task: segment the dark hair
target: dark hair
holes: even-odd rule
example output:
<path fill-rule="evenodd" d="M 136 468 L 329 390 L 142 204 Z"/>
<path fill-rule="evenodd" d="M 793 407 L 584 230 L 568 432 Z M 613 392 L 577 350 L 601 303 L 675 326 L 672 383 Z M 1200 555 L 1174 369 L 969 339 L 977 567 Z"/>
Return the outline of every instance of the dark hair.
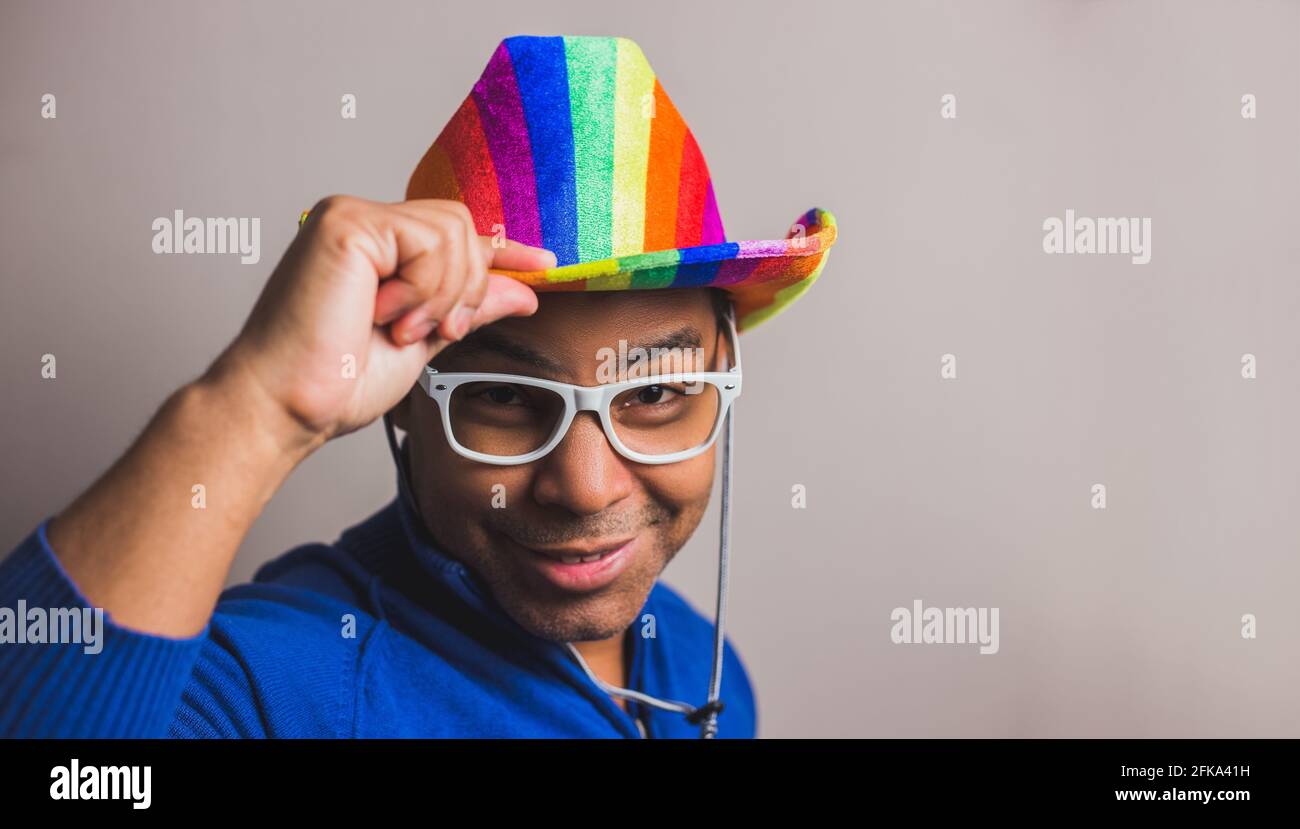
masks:
<path fill-rule="evenodd" d="M 720 288 L 714 287 L 709 287 L 713 309 L 718 320 L 720 326 L 725 327 L 727 315 L 732 308 L 732 301 L 729 293 Z"/>

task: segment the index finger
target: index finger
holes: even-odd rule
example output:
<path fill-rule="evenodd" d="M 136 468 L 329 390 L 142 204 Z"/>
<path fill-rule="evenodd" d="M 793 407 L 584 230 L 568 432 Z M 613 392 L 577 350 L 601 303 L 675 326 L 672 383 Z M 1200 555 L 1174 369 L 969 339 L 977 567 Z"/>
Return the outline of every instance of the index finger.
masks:
<path fill-rule="evenodd" d="M 528 245 L 508 239 L 503 239 L 493 236 L 478 237 L 487 267 L 515 271 L 539 271 L 556 267 L 557 261 L 555 254 L 547 249 Z"/>

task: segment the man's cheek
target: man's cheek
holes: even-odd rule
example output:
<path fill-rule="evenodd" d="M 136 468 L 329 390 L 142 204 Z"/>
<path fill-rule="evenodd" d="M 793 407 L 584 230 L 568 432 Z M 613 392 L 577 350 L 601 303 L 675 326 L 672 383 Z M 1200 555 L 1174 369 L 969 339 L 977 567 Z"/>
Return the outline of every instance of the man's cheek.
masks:
<path fill-rule="evenodd" d="M 526 484 L 507 474 L 493 474 L 490 467 L 484 467 L 467 474 L 440 476 L 439 487 L 439 499 L 452 507 L 459 518 L 474 523 L 494 511 L 506 511 L 522 504 L 526 494 Z"/>
<path fill-rule="evenodd" d="M 647 488 L 660 502 L 674 506 L 676 511 L 687 510 L 702 503 L 706 506 L 711 494 L 714 467 L 711 452 L 682 462 L 662 466 L 642 478 Z"/>

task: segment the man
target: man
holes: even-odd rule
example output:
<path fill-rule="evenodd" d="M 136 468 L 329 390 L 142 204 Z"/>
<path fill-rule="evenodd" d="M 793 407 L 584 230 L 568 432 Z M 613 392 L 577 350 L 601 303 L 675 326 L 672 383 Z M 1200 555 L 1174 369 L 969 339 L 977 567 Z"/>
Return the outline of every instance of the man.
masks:
<path fill-rule="evenodd" d="M 727 483 L 724 477 L 724 542 L 716 627 L 656 579 L 695 529 L 711 495 L 716 446 L 741 387 L 736 329 L 747 330 L 792 302 L 819 275 L 836 231 L 829 212 L 809 210 L 784 241 L 726 242 L 709 176 L 698 147 L 635 44 L 623 38 L 515 37 L 501 43 L 478 83 L 418 166 L 401 204 L 332 196 L 311 209 L 239 335 L 201 377 L 172 395 L 124 456 L 68 508 L 39 526 L 0 567 L 0 607 L 104 608 L 108 615 L 99 653 L 46 635 L 0 646 L 0 736 L 754 736 L 756 709 L 744 666 L 721 634 L 725 591 Z M 233 558 L 252 523 L 294 467 L 322 445 L 383 415 L 398 469 L 399 493 L 394 502 L 329 544 L 305 544 L 261 568 L 254 583 L 220 592 Z"/>

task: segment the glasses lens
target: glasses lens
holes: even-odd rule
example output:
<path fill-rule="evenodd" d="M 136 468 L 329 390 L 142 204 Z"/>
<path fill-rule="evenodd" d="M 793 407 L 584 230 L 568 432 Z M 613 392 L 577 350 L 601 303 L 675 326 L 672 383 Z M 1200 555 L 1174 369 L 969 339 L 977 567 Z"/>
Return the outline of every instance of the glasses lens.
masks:
<path fill-rule="evenodd" d="M 707 442 L 718 420 L 721 400 L 719 389 L 712 383 L 701 381 L 648 384 L 622 392 L 610 403 L 610 418 L 617 436 L 628 449 L 644 455 L 666 455 L 693 449 Z"/>
<path fill-rule="evenodd" d="M 504 457 L 524 455 L 541 448 L 554 433 L 565 410 L 564 400 L 559 394 L 545 388 L 512 382 L 487 381 L 467 383 L 457 387 L 450 398 L 449 413 L 454 438 L 465 448 L 484 454 Z"/>

